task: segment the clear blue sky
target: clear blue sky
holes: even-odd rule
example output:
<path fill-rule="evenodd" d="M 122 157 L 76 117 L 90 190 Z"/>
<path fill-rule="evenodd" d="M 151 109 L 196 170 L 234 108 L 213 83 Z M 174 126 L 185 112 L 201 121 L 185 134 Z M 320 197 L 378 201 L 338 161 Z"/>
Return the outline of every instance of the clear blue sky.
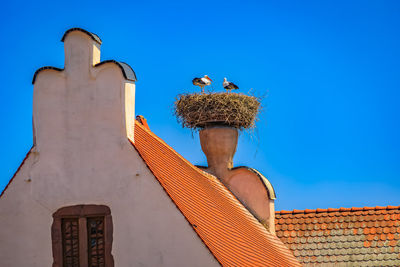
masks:
<path fill-rule="evenodd" d="M 0 165 L 0 189 L 3 189 L 32 145 L 32 76 L 37 68 L 47 65 L 63 67 L 63 45 L 60 41 L 64 31 L 72 27 L 81 27 L 97 34 L 103 39 L 102 60 L 113 59 L 124 61 L 132 66 L 138 77 L 136 99 L 136 111 L 147 118 L 152 130 L 185 157 L 195 164 L 207 164 L 201 151 L 198 138 L 178 124 L 172 114 L 173 100 L 178 93 L 197 91 L 191 83 L 192 77 L 207 74 L 215 81 L 213 88 L 221 91 L 223 76 L 239 84 L 245 94 L 251 87 L 259 94 L 268 93 L 255 135 L 242 134 L 234 164 L 254 167 L 267 176 L 275 187 L 278 198 L 276 202 L 277 209 L 293 209 L 388 205 L 400 205 L 400 1 L 224 1 L 178 2 L 172 1 L 98 1 L 90 3 L 48 1 L 3 2 L 0 9 L 1 99 L 1 128 L 0 137 L 3 142 Z"/>

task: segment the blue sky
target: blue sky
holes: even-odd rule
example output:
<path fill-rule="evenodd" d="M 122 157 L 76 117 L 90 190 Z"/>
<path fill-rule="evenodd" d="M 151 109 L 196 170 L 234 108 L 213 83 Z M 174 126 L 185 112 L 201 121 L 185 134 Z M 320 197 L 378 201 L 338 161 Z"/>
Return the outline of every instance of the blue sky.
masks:
<path fill-rule="evenodd" d="M 81 27 L 99 35 L 102 40 L 102 60 L 114 59 L 126 62 L 132 66 L 138 77 L 136 97 L 136 111 L 147 118 L 153 131 L 194 164 L 207 164 L 200 147 L 198 137 L 178 124 L 172 114 L 173 99 L 180 93 L 198 91 L 190 82 L 193 77 L 207 74 L 215 81 L 212 86 L 215 91 L 222 90 L 222 81 L 225 76 L 240 86 L 240 92 L 247 93 L 251 88 L 259 95 L 267 95 L 263 101 L 264 108 L 253 135 L 241 134 L 237 153 L 234 160 L 235 165 L 246 165 L 260 170 L 272 183 L 277 193 L 277 210 L 338 207 L 399 205 L 400 193 L 400 15 L 400 1 L 204 1 L 198 2 L 178 1 L 104 1 L 88 2 L 26 1 L 18 2 L 6 1 L 0 9 L 0 51 L 1 57 L 0 72 L 2 84 L 0 89 L 2 130 L 0 136 L 3 142 L 0 166 L 0 189 L 3 189 L 32 145 L 32 76 L 37 68 L 47 65 L 63 67 L 63 45 L 60 40 L 65 30 L 74 27 Z"/>

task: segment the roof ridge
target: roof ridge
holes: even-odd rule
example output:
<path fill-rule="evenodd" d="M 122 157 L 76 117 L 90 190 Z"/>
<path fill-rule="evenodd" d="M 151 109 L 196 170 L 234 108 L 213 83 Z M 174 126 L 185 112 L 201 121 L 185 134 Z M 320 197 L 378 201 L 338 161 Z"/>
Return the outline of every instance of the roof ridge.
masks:
<path fill-rule="evenodd" d="M 135 120 L 135 136 L 134 141 L 130 140 L 147 166 L 164 189 L 166 193 L 206 246 L 221 265 L 231 265 L 235 263 L 239 265 L 256 266 L 268 265 L 300 266 L 293 254 L 281 240 L 267 231 L 257 220 L 235 197 L 222 183 L 217 177 L 206 173 L 196 167 L 183 157 L 154 133 Z"/>
<path fill-rule="evenodd" d="M 291 211 L 281 210 L 282 211 L 277 211 L 274 213 L 279 214 L 297 214 L 316 213 L 320 213 L 341 212 L 353 212 L 360 211 L 381 210 L 389 210 L 400 209 L 400 204 L 399 206 L 395 206 L 387 205 L 389 206 L 385 206 L 365 207 L 356 207 L 348 208 L 340 207 L 342 208 L 337 208 L 319 209 L 321 208 L 313 209 L 297 210 L 295 209 Z"/>
<path fill-rule="evenodd" d="M 155 133 L 150 130 L 150 128 L 145 127 L 142 123 L 137 120 L 134 121 L 136 122 L 135 126 L 139 126 L 140 127 L 147 132 L 153 137 L 162 143 L 172 151 L 182 160 L 186 163 L 195 171 L 202 175 L 208 176 L 210 178 L 214 179 L 218 179 L 218 178 L 211 174 L 201 170 L 186 159 L 177 152 L 162 139 L 155 134 Z M 130 140 L 131 142 L 133 141 L 131 140 Z M 135 142 L 132 143 L 135 144 Z"/>

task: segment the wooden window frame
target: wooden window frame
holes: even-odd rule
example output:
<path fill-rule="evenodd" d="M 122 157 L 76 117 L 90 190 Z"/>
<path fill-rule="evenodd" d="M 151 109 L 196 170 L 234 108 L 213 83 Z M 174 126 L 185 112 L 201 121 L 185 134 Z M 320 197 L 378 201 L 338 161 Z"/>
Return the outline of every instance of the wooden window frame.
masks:
<path fill-rule="evenodd" d="M 79 226 L 80 232 L 79 237 L 79 255 L 80 267 L 88 267 L 88 252 L 86 218 L 99 216 L 104 217 L 104 237 L 105 267 L 114 267 L 114 261 L 111 253 L 113 237 L 113 226 L 110 208 L 104 205 L 77 205 L 60 208 L 53 215 L 53 222 L 51 230 L 53 258 L 53 267 L 63 267 L 62 231 L 61 227 L 63 218 L 79 217 Z"/>

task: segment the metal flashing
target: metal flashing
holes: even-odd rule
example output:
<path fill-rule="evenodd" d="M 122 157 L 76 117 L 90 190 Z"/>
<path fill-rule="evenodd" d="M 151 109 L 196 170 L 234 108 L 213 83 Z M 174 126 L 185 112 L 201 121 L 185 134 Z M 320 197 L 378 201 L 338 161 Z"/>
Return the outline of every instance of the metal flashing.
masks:
<path fill-rule="evenodd" d="M 137 80 L 136 74 L 135 73 L 132 68 L 128 64 L 123 62 L 119 62 L 115 60 L 105 60 L 95 65 L 95 67 L 97 67 L 107 63 L 113 63 L 117 65 L 121 70 L 125 79 L 131 81 L 136 82 Z"/>
<path fill-rule="evenodd" d="M 32 84 L 34 84 L 36 80 L 37 76 L 40 72 L 44 70 L 50 70 L 61 71 L 65 70 L 60 68 L 49 66 L 45 66 L 43 67 L 42 67 L 35 71 L 32 81 Z"/>
<path fill-rule="evenodd" d="M 79 28 L 75 27 L 77 28 L 72 28 L 66 31 L 63 36 L 61 40 L 63 42 L 68 34 L 74 31 L 79 31 L 84 33 L 88 35 L 91 39 L 95 41 L 101 45 L 102 44 L 102 40 L 100 39 L 98 35 L 95 34 L 81 28 Z"/>

